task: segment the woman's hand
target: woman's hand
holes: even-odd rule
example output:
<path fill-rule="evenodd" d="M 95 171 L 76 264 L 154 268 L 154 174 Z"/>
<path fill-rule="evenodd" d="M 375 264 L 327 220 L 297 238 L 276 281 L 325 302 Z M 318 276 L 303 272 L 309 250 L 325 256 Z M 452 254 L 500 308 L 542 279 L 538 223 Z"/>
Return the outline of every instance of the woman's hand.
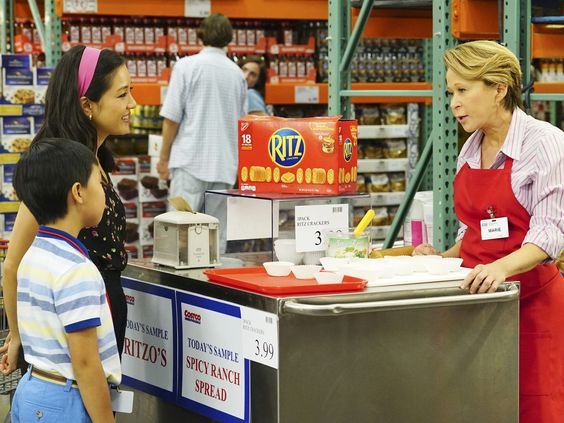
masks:
<path fill-rule="evenodd" d="M 460 286 L 461 289 L 468 289 L 470 293 L 488 293 L 495 292 L 500 284 L 505 281 L 508 276 L 503 265 L 497 261 L 489 264 L 480 264 L 473 268 L 465 278 L 463 282 Z"/>
<path fill-rule="evenodd" d="M 426 243 L 422 244 L 421 244 L 416 247 L 415 248 L 412 253 L 412 256 L 421 255 L 437 255 L 441 254 L 430 244 Z"/>

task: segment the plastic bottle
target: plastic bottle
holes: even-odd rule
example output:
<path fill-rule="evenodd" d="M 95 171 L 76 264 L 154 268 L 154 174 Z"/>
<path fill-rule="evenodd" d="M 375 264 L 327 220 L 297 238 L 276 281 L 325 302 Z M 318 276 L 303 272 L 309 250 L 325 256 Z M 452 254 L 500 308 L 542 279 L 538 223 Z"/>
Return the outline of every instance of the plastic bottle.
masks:
<path fill-rule="evenodd" d="M 131 78 L 137 77 L 137 66 L 136 59 L 133 55 L 129 55 L 127 56 L 126 57 L 126 65 Z"/>
<path fill-rule="evenodd" d="M 95 44 L 101 44 L 103 41 L 102 33 L 102 29 L 99 21 L 95 18 L 91 18 L 90 22 L 91 30 L 92 43 Z"/>
<path fill-rule="evenodd" d="M 144 39 L 144 43 L 147 45 L 154 45 L 155 43 L 155 29 L 152 20 L 148 18 L 143 19 Z"/>
<path fill-rule="evenodd" d="M 257 44 L 261 38 L 265 38 L 265 29 L 263 25 L 258 21 L 256 21 L 255 24 L 255 37 Z"/>
<path fill-rule="evenodd" d="M 235 25 L 237 25 L 237 45 L 240 46 L 246 46 L 247 44 L 247 34 L 244 22 L 239 22 Z"/>
<path fill-rule="evenodd" d="M 69 22 L 69 41 L 72 43 L 80 43 L 80 25 L 78 20 L 74 19 L 70 19 Z"/>
<path fill-rule="evenodd" d="M 121 19 L 117 18 L 113 18 L 112 21 L 112 31 L 113 35 L 117 35 L 121 37 L 121 40 L 126 42 L 126 38 L 124 22 Z"/>
<path fill-rule="evenodd" d="M 137 77 L 142 78 L 146 78 L 147 76 L 147 65 L 146 58 L 144 54 L 138 54 L 136 57 Z"/>
<path fill-rule="evenodd" d="M 134 32 L 134 43 L 137 44 L 144 44 L 144 29 L 142 21 L 138 18 L 134 18 L 133 20 Z"/>
<path fill-rule="evenodd" d="M 136 37 L 135 34 L 135 28 L 133 20 L 128 19 L 125 23 L 124 31 L 125 35 L 125 43 L 128 44 L 135 44 Z"/>
<path fill-rule="evenodd" d="M 165 35 L 165 29 L 164 31 L 163 21 L 160 20 L 156 18 L 152 19 L 152 23 L 154 30 L 154 35 L 155 43 L 159 43 L 160 38 Z"/>
<path fill-rule="evenodd" d="M 157 55 L 156 58 L 157 76 L 161 76 L 161 75 L 163 71 L 167 66 L 167 62 L 166 57 L 164 54 L 159 54 L 161 55 Z"/>
<path fill-rule="evenodd" d="M 287 59 L 288 77 L 291 78 L 296 78 L 297 76 L 297 57 L 295 56 L 288 56 Z"/>
<path fill-rule="evenodd" d="M 250 46 L 255 46 L 257 42 L 256 35 L 256 21 L 246 22 L 246 37 L 247 45 Z"/>
<path fill-rule="evenodd" d="M 147 77 L 152 79 L 156 79 L 157 75 L 157 60 L 155 55 L 147 55 L 146 58 L 146 71 Z"/>
<path fill-rule="evenodd" d="M 80 25 L 81 43 L 85 44 L 87 45 L 92 43 L 92 38 L 91 25 L 88 19 L 84 18 L 80 18 Z"/>
<path fill-rule="evenodd" d="M 101 18 L 100 20 L 100 24 L 101 32 L 102 42 L 105 42 L 108 36 L 110 36 L 112 32 L 110 21 L 106 18 Z"/>
<path fill-rule="evenodd" d="M 282 34 L 283 44 L 287 46 L 290 46 L 294 44 L 294 36 L 293 31 L 290 27 L 289 22 L 283 22 L 282 25 Z"/>
<path fill-rule="evenodd" d="M 188 43 L 187 22 L 186 22 L 182 19 L 177 19 L 176 24 L 177 22 L 177 43 L 180 45 L 187 45 Z"/>
<path fill-rule="evenodd" d="M 191 45 L 198 45 L 197 26 L 195 21 L 191 21 L 187 29 L 188 44 Z"/>
<path fill-rule="evenodd" d="M 175 42 L 177 42 L 178 36 L 176 22 L 174 19 L 168 19 L 167 22 L 167 36 L 171 38 Z"/>

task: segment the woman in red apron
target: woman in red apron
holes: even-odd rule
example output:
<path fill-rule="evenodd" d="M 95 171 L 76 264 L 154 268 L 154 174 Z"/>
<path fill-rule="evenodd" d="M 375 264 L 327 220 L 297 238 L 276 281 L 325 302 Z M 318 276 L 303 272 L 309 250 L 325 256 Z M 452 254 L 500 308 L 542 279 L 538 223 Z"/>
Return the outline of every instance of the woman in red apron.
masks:
<path fill-rule="evenodd" d="M 564 280 L 554 262 L 564 246 L 564 133 L 557 128 L 526 115 L 521 109 L 521 77 L 518 59 L 507 49 L 492 41 L 477 41 L 459 45 L 445 54 L 448 92 L 452 95 L 451 106 L 454 115 L 466 131 L 473 132 L 460 153 L 457 174 L 454 181 L 454 207 L 461 224 L 457 243 L 442 256 L 464 258 L 463 266 L 473 268 L 460 287 L 473 293 L 494 292 L 502 281 L 511 280 L 520 281 L 519 423 L 564 423 Z M 425 244 L 415 248 L 415 254 L 437 254 L 432 246 Z"/>

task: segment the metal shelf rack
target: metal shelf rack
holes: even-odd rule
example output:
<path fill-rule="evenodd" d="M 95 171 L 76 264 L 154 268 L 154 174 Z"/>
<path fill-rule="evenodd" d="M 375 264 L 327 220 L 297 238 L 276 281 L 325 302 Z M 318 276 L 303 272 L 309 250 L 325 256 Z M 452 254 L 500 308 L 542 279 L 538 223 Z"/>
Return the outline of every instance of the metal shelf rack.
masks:
<path fill-rule="evenodd" d="M 451 246 L 455 240 L 458 223 L 453 207 L 452 188 L 458 152 L 458 126 L 449 109 L 445 84 L 445 69 L 442 57 L 444 51 L 455 46 L 457 41 L 452 35 L 451 26 L 451 0 L 433 0 L 432 5 L 433 26 L 432 47 L 426 46 L 426 50 L 432 50 L 429 62 L 432 66 L 432 90 L 407 91 L 401 90 L 351 90 L 350 77 L 348 70 L 355 50 L 374 4 L 374 0 L 363 1 L 356 24 L 351 30 L 351 0 L 329 0 L 329 114 L 341 114 L 349 118 L 352 114 L 350 98 L 355 96 L 422 97 L 432 95 L 432 112 L 425 111 L 423 117 L 423 132 L 426 136 L 422 152 L 407 187 L 404 199 L 397 212 L 384 243 L 384 248 L 390 247 L 394 242 L 411 204 L 415 193 L 424 180 L 427 187 L 432 180 L 434 195 L 434 243 L 437 248 L 443 250 Z M 531 54 L 531 0 L 503 0 L 502 40 L 521 60 L 525 87 L 531 82 L 530 70 Z M 556 101 L 564 100 L 564 93 L 531 93 L 528 99 Z M 432 176 L 428 174 L 432 156 Z M 430 123 L 431 131 L 425 128 Z"/>

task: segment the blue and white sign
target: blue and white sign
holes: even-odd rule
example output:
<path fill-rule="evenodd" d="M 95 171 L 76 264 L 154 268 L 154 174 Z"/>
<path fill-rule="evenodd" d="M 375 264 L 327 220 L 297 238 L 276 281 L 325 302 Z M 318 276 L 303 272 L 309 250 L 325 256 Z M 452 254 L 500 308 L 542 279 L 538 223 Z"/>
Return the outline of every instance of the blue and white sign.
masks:
<path fill-rule="evenodd" d="M 161 286 L 124 277 L 122 279 L 128 310 L 128 316 L 122 361 L 123 383 L 147 393 L 157 396 L 170 401 L 175 401 L 177 394 L 176 377 L 178 373 L 177 346 L 177 320 L 174 315 L 176 308 L 174 290 Z"/>
<path fill-rule="evenodd" d="M 179 393 L 178 403 L 182 406 L 221 422 L 238 423 L 248 423 L 250 419 L 250 361 L 244 357 L 243 346 L 241 311 L 239 306 L 199 295 L 177 292 L 177 314 L 180 320 L 178 324 L 180 332 L 179 364 L 180 368 Z"/>

